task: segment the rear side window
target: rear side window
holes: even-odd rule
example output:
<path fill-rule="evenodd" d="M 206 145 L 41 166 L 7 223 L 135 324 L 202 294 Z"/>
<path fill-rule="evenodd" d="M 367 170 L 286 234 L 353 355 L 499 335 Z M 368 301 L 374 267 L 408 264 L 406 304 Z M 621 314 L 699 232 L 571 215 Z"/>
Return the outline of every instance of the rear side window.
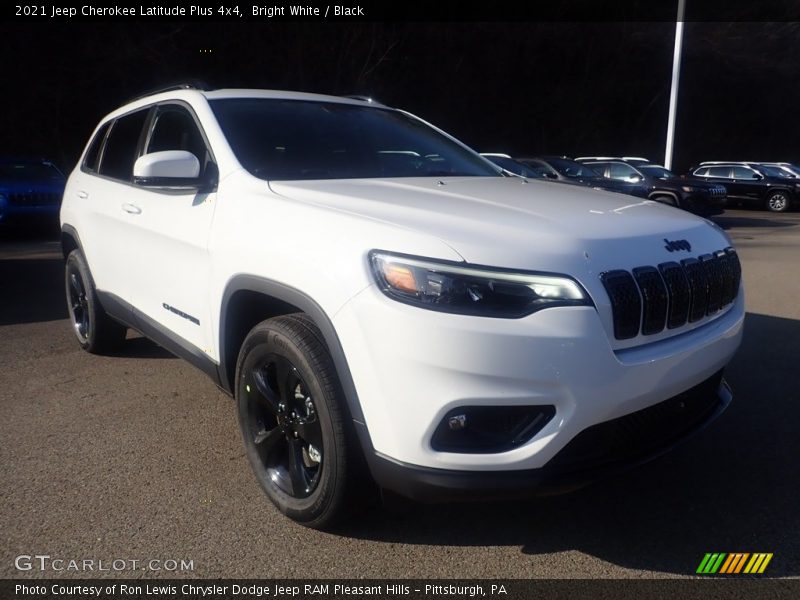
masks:
<path fill-rule="evenodd" d="M 733 177 L 736 179 L 757 179 L 757 174 L 753 170 L 746 167 L 733 167 Z"/>
<path fill-rule="evenodd" d="M 94 137 L 91 142 L 88 150 L 85 156 L 83 164 L 84 169 L 93 172 L 97 171 L 102 145 L 109 128 L 109 122 L 103 124 Z"/>
<path fill-rule="evenodd" d="M 610 163 L 609 168 L 608 177 L 615 179 L 626 179 L 637 174 L 636 170 L 632 167 L 623 163 Z"/>
<path fill-rule="evenodd" d="M 729 178 L 730 167 L 711 167 L 708 171 L 708 176 L 712 177 Z"/>
<path fill-rule="evenodd" d="M 148 114 L 148 110 L 142 110 L 117 119 L 111 128 L 103 150 L 99 171 L 101 175 L 128 182 L 132 180 L 133 165 L 138 155 L 139 140 Z"/>
<path fill-rule="evenodd" d="M 602 176 L 605 176 L 606 169 L 609 163 L 601 162 L 592 162 L 590 163 L 583 163 L 588 165 L 592 169 Z"/>

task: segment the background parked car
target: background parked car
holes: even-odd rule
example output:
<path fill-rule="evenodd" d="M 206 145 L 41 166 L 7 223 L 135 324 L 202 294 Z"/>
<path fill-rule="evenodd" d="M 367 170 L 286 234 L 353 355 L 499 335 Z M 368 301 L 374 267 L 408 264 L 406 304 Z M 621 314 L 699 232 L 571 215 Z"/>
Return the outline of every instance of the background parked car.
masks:
<path fill-rule="evenodd" d="M 778 167 L 787 172 L 793 175 L 797 178 L 800 178 L 800 166 L 796 165 L 792 163 L 784 162 L 765 162 L 760 164 L 767 166 L 771 166 Z"/>
<path fill-rule="evenodd" d="M 701 162 L 699 166 L 709 165 L 732 164 L 751 165 L 757 167 L 759 171 L 768 176 L 772 177 L 793 179 L 794 178 L 800 178 L 800 168 L 790 163 L 763 162 L 755 161 L 733 161 L 726 163 L 719 161 L 709 161 L 705 162 Z"/>
<path fill-rule="evenodd" d="M 538 179 L 545 178 L 545 174 L 542 170 L 538 170 L 522 163 L 506 154 L 498 153 L 481 153 L 482 156 L 498 166 L 509 172 L 519 176 L 534 179 Z"/>
<path fill-rule="evenodd" d="M 694 167 L 689 170 L 690 176 L 703 179 L 710 182 L 724 184 L 728 191 L 728 195 L 731 200 L 745 204 L 766 209 L 773 212 L 786 212 L 797 200 L 800 193 L 800 182 L 793 178 L 771 175 L 767 167 L 753 163 L 731 162 L 706 162 Z"/>
<path fill-rule="evenodd" d="M 61 201 L 65 184 L 65 176 L 52 162 L 42 159 L 34 160 L 33 159 L 10 158 L 0 158 L 0 224 L 15 223 L 33 225 L 48 226 L 57 224 Z"/>
<path fill-rule="evenodd" d="M 767 175 L 782 178 L 797 179 L 798 175 L 785 166 L 774 163 L 761 163 L 754 163 L 762 169 Z"/>
<path fill-rule="evenodd" d="M 543 172 L 545 177 L 563 182 L 578 183 L 610 191 L 628 194 L 641 197 L 648 197 L 648 190 L 640 183 L 632 182 L 605 177 L 600 173 L 588 165 L 580 163 L 565 156 L 541 156 L 533 157 L 517 158 L 518 161 L 530 167 Z"/>
<path fill-rule="evenodd" d="M 580 157 L 577 161 L 590 166 L 608 178 L 641 184 L 647 191 L 647 197 L 700 215 L 711 215 L 723 213 L 726 202 L 726 188 L 722 185 L 695 178 L 681 178 L 662 166 L 648 162 L 646 158 L 634 157 L 609 158 L 605 157 Z"/>
<path fill-rule="evenodd" d="M 497 165 L 514 174 L 533 179 L 545 179 L 569 185 L 587 186 L 596 189 L 633 195 L 641 197 L 647 197 L 647 191 L 642 185 L 621 181 L 613 180 L 602 176 L 588 166 L 576 162 L 566 157 L 545 157 L 513 158 L 506 154 L 494 153 L 483 153 L 482 155 Z"/>

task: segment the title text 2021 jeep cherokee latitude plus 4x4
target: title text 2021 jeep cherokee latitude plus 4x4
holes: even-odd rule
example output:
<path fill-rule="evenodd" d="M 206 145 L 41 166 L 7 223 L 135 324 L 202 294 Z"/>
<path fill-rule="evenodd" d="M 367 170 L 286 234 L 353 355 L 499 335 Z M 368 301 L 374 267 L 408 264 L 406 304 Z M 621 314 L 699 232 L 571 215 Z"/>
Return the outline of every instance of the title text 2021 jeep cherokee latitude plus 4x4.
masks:
<path fill-rule="evenodd" d="M 246 453 L 262 488 L 283 513 L 314 528 L 328 526 L 357 495 L 354 491 L 364 480 L 415 500 L 437 500 L 517 494 L 542 487 L 573 487 L 606 472 L 653 457 L 713 419 L 731 400 L 721 372 L 740 343 L 744 310 L 739 261 L 726 234 L 703 219 L 648 201 L 615 194 L 509 177 L 458 141 L 412 115 L 368 101 L 275 91 L 176 89 L 138 99 L 102 119 L 68 182 L 61 213 L 69 311 L 80 345 L 99 353 L 122 341 L 127 327 L 135 328 L 199 367 L 236 399 Z"/>

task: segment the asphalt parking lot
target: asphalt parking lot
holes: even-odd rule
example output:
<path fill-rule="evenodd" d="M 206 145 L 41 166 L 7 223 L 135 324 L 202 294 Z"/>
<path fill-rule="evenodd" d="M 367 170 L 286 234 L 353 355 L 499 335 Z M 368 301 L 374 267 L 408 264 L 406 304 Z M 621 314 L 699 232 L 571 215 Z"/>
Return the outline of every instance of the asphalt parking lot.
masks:
<path fill-rule="evenodd" d="M 375 509 L 331 534 L 308 530 L 280 516 L 259 490 L 244 457 L 233 405 L 200 371 L 132 333 L 121 355 L 94 357 L 79 350 L 66 318 L 62 286 L 62 264 L 57 242 L 19 237 L 0 243 L 0 577 L 52 577 L 71 573 L 17 571 L 13 560 L 20 555 L 44 554 L 65 559 L 192 560 L 193 572 L 122 572 L 118 576 L 272 577 L 392 578 L 667 577 L 692 575 L 705 552 L 774 552 L 768 575 L 800 577 L 800 467 L 800 212 L 778 215 L 734 209 L 715 220 L 731 234 L 742 259 L 748 306 L 744 344 L 726 373 L 735 395 L 730 409 L 711 427 L 657 462 L 572 494 L 513 503 L 414 507 L 402 516 Z"/>

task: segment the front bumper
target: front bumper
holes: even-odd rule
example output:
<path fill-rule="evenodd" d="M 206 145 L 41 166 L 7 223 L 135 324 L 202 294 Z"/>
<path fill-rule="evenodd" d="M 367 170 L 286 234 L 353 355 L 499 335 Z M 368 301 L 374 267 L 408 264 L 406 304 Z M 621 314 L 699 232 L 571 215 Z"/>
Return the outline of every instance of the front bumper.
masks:
<path fill-rule="evenodd" d="M 722 214 L 727 204 L 727 195 L 713 195 L 706 192 L 693 192 L 685 196 L 683 201 L 686 208 L 693 213 L 704 216 L 710 216 Z"/>
<path fill-rule="evenodd" d="M 631 347 L 614 349 L 599 314 L 595 307 L 566 307 L 545 309 L 521 319 L 492 319 L 439 313 L 395 302 L 371 285 L 348 302 L 333 318 L 363 413 L 362 441 L 368 440 L 366 451 L 392 463 L 429 469 L 475 472 L 529 471 L 546 467 L 577 435 L 593 426 L 651 407 L 703 383 L 723 369 L 740 344 L 744 314 L 744 298 L 741 291 L 734 303 L 697 328 Z M 516 447 L 498 452 L 472 453 L 435 450 L 431 440 L 443 418 L 455 409 L 482 406 L 554 406 L 555 416 L 531 438 Z"/>
<path fill-rule="evenodd" d="M 413 500 L 423 502 L 440 502 L 505 499 L 567 492 L 657 458 L 710 424 L 727 408 L 732 399 L 731 391 L 719 372 L 693 388 L 655 405 L 625 416 L 595 425 L 582 432 L 541 469 L 470 472 L 427 468 L 401 463 L 375 453 L 368 457 L 369 466 L 378 485 Z"/>
<path fill-rule="evenodd" d="M 60 208 L 60 204 L 17 204 L 11 201 L 7 195 L 0 194 L 0 222 L 4 223 L 42 221 L 48 219 L 58 219 Z"/>

